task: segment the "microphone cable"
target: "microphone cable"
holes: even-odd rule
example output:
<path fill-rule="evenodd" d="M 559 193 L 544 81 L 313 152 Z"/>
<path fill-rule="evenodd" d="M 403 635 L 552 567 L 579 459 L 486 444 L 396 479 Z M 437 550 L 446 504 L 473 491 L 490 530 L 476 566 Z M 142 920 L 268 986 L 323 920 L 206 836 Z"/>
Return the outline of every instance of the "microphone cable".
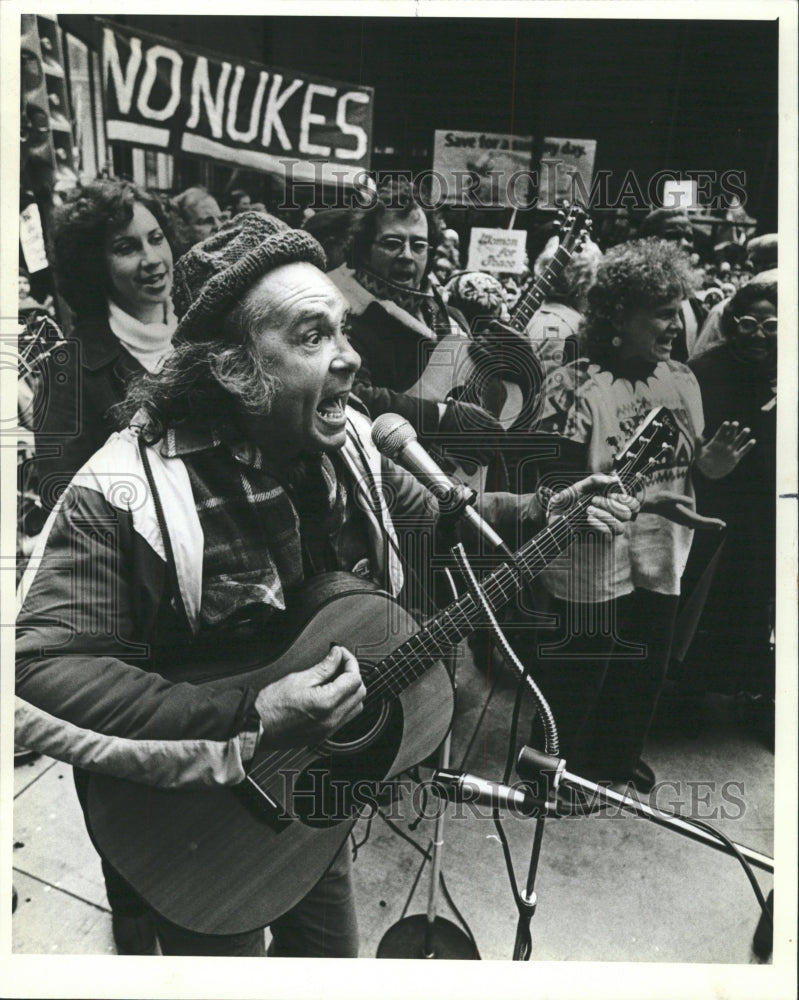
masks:
<path fill-rule="evenodd" d="M 773 931 L 773 916 L 765 897 L 748 860 L 743 856 L 734 842 L 719 830 L 704 821 L 686 817 L 687 822 L 704 830 L 725 844 L 730 852 L 740 863 L 749 881 L 766 921 Z"/>
<path fill-rule="evenodd" d="M 356 429 L 350 425 L 353 441 L 358 452 L 369 483 L 368 491 L 375 500 L 376 515 L 383 537 L 398 559 L 401 565 L 407 567 L 419 588 L 419 592 L 426 600 L 429 607 L 436 608 L 436 602 L 414 566 L 406 560 L 398 544 L 384 525 L 379 509 L 380 488 L 371 470 L 364 446 Z M 429 860 L 433 844 L 432 839 L 427 850 L 414 838 L 407 834 L 391 820 L 377 807 L 369 816 L 365 836 L 356 845 L 353 837 L 353 848 L 357 855 L 357 850 L 364 845 L 371 835 L 372 821 L 376 813 L 396 835 L 408 843 L 423 856 L 425 863 Z M 476 952 L 480 952 L 472 929 L 456 904 L 447 886 L 443 870 L 439 870 L 439 883 L 446 900 Z M 411 773 L 412 769 L 406 769 L 406 773 Z M 421 873 L 421 867 L 417 880 Z"/>
<path fill-rule="evenodd" d="M 517 672 L 519 679 L 514 708 L 514 714 L 508 746 L 508 756 L 512 760 L 506 760 L 505 784 L 509 781 L 521 702 L 521 697 L 525 683 L 530 691 L 544 725 L 546 752 L 555 757 L 559 755 L 559 744 L 556 724 L 550 707 L 543 694 L 510 645 L 473 573 L 462 545 L 458 545 L 452 550 L 461 569 L 468 582 L 473 598 L 482 607 L 500 644 L 503 653 Z M 513 957 L 527 962 L 532 954 L 532 940 L 530 923 L 534 910 L 534 904 L 523 896 L 517 880 L 509 843 L 498 808 L 493 808 L 492 818 L 500 841 L 510 886 L 518 914 L 517 939 Z M 530 879 L 537 866 L 545 819 L 543 814 L 536 817 L 535 822 L 534 844 L 531 861 Z"/>

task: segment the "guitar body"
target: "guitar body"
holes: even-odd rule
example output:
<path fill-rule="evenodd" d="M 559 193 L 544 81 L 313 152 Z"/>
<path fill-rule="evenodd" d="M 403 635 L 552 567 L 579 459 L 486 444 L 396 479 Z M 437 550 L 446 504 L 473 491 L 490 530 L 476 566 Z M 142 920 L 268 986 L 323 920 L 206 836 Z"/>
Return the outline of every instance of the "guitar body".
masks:
<path fill-rule="evenodd" d="M 527 432 L 536 426 L 541 407 L 544 372 L 524 333 L 528 324 L 543 303 L 554 282 L 581 247 L 588 233 L 590 222 L 583 207 L 575 204 L 562 216 L 558 231 L 558 247 L 551 260 L 517 302 L 507 323 L 482 333 L 489 338 L 476 363 L 470 349 L 474 343 L 472 337 L 452 334 L 439 340 L 418 381 L 406 391 L 408 395 L 440 402 L 453 398 L 476 404 L 492 414 L 506 431 Z M 444 471 L 479 493 L 484 490 L 487 469 L 474 463 L 458 464 L 450 459 L 451 466 Z"/>
<path fill-rule="evenodd" d="M 439 660 L 398 695 L 381 698 L 319 748 L 258 752 L 242 786 L 170 790 L 98 775 L 90 777 L 87 817 L 92 838 L 104 856 L 158 913 L 179 926 L 205 934 L 235 934 L 265 926 L 299 902 L 320 879 L 344 843 L 359 813 L 369 803 L 369 783 L 392 777 L 434 752 L 448 732 L 453 710 L 453 692 L 449 674 Z M 244 684 L 258 688 L 322 660 L 332 642 L 347 646 L 357 656 L 368 687 L 380 678 L 379 662 L 419 630 L 418 623 L 384 592 L 353 588 L 355 578 L 349 577 L 348 592 L 324 596 L 289 648 L 269 664 L 248 667 L 233 676 L 208 682 L 211 689 Z"/>
<path fill-rule="evenodd" d="M 518 383 L 505 380 L 495 373 L 480 373 L 469 354 L 471 339 L 460 335 L 450 334 L 439 341 L 430 356 L 427 366 L 416 384 L 406 391 L 407 395 L 444 402 L 449 397 L 462 398 L 482 406 L 494 415 L 506 431 L 514 425 L 522 413 L 525 401 L 524 393 Z"/>
<path fill-rule="evenodd" d="M 357 656 L 367 690 L 364 711 L 317 747 L 257 753 L 244 783 L 236 787 L 172 791 L 93 774 L 88 787 L 87 819 L 92 838 L 103 855 L 158 913 L 180 926 L 206 934 L 233 934 L 263 927 L 290 909 L 318 882 L 345 841 L 360 810 L 369 803 L 368 784 L 397 774 L 433 753 L 449 730 L 454 704 L 452 683 L 439 657 L 475 629 L 482 613 L 468 592 L 419 628 L 415 620 L 387 595 L 347 574 L 333 574 L 312 583 L 300 632 L 275 659 L 264 665 L 257 650 L 238 672 L 206 683 L 212 690 L 245 684 L 258 689 L 288 674 L 308 668 L 325 657 L 331 643 L 346 645 Z M 584 495 L 481 583 L 487 605 L 498 611 L 519 591 L 522 575 L 530 581 L 571 544 L 576 527 L 583 525 L 591 497 Z M 615 465 L 620 481 L 633 487 L 675 446 L 679 429 L 670 412 L 661 406 L 649 412 L 617 458 Z"/>
<path fill-rule="evenodd" d="M 450 398 L 476 404 L 494 416 L 505 430 L 514 429 L 529 416 L 532 383 L 537 381 L 523 362 L 515 365 L 515 378 L 509 378 L 495 363 L 509 360 L 498 354 L 489 364 L 476 365 L 470 354 L 471 338 L 451 333 L 440 340 L 431 354 L 428 363 L 418 381 L 406 391 L 406 395 L 442 402 Z M 447 454 L 446 459 L 450 464 L 444 471 L 480 494 L 485 490 L 486 467 L 476 463 L 457 460 Z M 508 332 L 506 339 L 511 352 L 518 337 Z"/>

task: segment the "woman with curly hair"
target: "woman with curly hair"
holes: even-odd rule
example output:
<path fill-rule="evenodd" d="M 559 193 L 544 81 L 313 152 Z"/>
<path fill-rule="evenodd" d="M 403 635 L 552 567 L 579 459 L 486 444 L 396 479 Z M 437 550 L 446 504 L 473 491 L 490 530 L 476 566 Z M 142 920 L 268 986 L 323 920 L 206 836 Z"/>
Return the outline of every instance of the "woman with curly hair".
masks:
<path fill-rule="evenodd" d="M 671 350 L 680 329 L 680 309 L 693 284 L 687 259 L 676 245 L 655 239 L 635 241 L 612 248 L 600 262 L 581 331 L 582 358 L 549 374 L 541 430 L 560 436 L 562 468 L 572 471 L 610 472 L 614 457 L 652 407 L 667 406 L 680 429 L 676 447 L 648 473 L 641 512 L 615 547 L 601 547 L 592 539 L 578 540 L 545 576 L 545 585 L 559 619 L 559 638 L 542 649 L 547 659 L 541 666 L 542 687 L 551 700 L 562 731 L 562 749 L 572 770 L 598 780 L 633 783 L 639 790 L 650 790 L 656 778 L 640 757 L 666 674 L 682 576 L 695 528 L 720 529 L 722 521 L 699 517 L 694 508 L 692 469 L 716 480 L 728 474 L 754 445 L 748 429 L 724 421 L 708 443 L 703 442 L 704 420 L 699 386 L 689 368 L 671 359 Z"/>
<path fill-rule="evenodd" d="M 117 427 L 111 408 L 122 400 L 131 377 L 146 371 L 155 372 L 169 352 L 176 323 L 170 299 L 173 261 L 164 211 L 156 198 L 127 181 L 105 180 L 78 188 L 54 214 L 52 249 L 59 288 L 77 318 L 71 340 L 48 358 L 37 424 L 37 466 L 43 503 L 49 507 L 81 466 Z"/>

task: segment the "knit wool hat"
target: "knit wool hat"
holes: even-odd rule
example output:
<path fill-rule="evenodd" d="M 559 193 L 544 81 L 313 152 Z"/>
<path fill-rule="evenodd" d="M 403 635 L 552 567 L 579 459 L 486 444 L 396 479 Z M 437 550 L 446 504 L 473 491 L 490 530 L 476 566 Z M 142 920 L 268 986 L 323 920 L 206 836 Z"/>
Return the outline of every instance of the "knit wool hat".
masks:
<path fill-rule="evenodd" d="M 258 279 L 276 267 L 289 263 L 308 262 L 325 271 L 326 259 L 321 246 L 311 235 L 301 230 L 292 229 L 279 219 L 259 212 L 244 212 L 234 217 L 211 236 L 192 247 L 175 263 L 172 295 L 178 320 L 175 337 L 199 342 L 221 336 L 220 319 Z"/>

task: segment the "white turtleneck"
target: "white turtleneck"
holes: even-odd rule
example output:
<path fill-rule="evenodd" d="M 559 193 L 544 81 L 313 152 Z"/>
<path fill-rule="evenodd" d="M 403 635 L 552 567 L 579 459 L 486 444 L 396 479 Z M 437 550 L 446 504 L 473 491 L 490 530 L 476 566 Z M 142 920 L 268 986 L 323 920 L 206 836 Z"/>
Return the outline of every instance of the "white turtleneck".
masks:
<path fill-rule="evenodd" d="M 165 302 L 163 322 L 143 323 L 109 299 L 109 324 L 112 332 L 129 353 L 139 361 L 146 371 L 153 373 L 159 369 L 164 359 L 172 350 L 172 339 L 177 323 L 171 301 Z"/>

